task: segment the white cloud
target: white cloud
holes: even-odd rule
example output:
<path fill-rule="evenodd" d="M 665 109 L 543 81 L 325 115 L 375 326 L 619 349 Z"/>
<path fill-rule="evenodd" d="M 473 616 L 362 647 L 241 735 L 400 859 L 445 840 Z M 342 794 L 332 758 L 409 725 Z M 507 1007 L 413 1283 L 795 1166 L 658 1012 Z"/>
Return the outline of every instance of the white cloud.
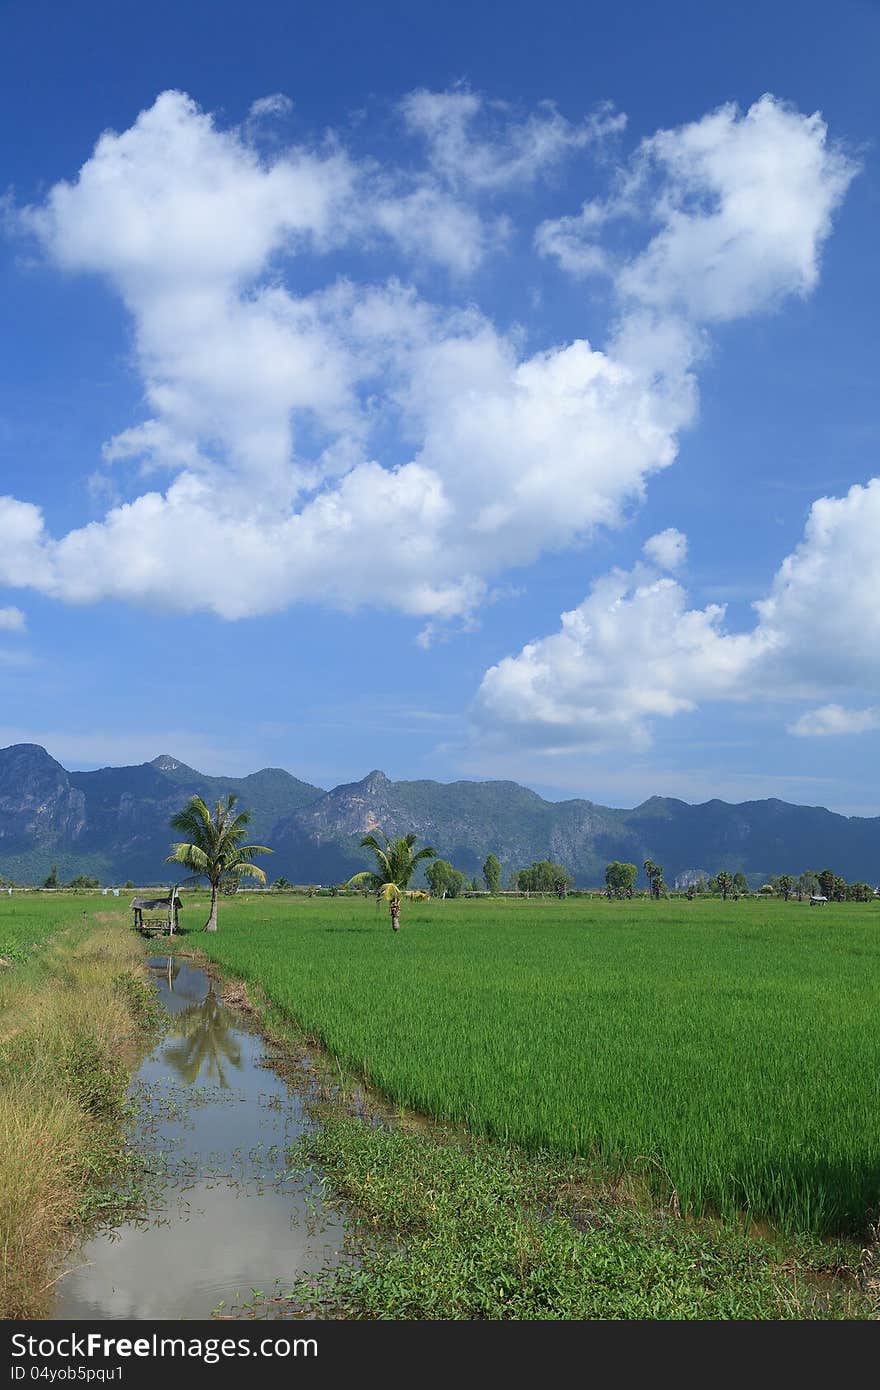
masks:
<path fill-rule="evenodd" d="M 759 691 L 763 701 L 784 701 L 843 690 L 876 689 L 880 676 L 880 546 L 880 478 L 854 488 L 843 498 L 820 498 L 813 504 L 801 544 L 781 564 L 767 597 L 755 603 L 756 623 L 746 633 L 729 632 L 721 604 L 691 609 L 681 583 L 640 565 L 630 572 L 616 570 L 596 581 L 580 606 L 562 615 L 560 632 L 530 643 L 485 672 L 476 701 L 477 738 L 489 747 L 522 742 L 550 753 L 572 747 L 646 746 L 651 738 L 652 720 L 677 715 L 714 700 L 748 701 Z M 877 710 L 847 710 L 833 703 L 806 713 L 788 728 L 799 736 L 838 732 L 860 732 L 876 726 Z"/>
<path fill-rule="evenodd" d="M 409 93 L 400 106 L 409 129 L 426 140 L 433 169 L 450 185 L 492 192 L 514 185 L 528 185 L 553 168 L 572 151 L 609 138 L 625 129 L 626 117 L 605 105 L 576 125 L 566 120 L 551 102 L 543 102 L 538 110 L 520 121 L 504 103 L 490 102 L 465 87 L 439 92 L 422 89 Z"/>
<path fill-rule="evenodd" d="M 0 607 L 0 631 L 22 633 L 26 630 L 26 621 L 25 616 L 21 609 L 12 606 Z"/>
<path fill-rule="evenodd" d="M 665 530 L 652 536 L 644 543 L 643 552 L 649 560 L 663 570 L 676 570 L 684 563 L 687 553 L 687 537 L 680 531 L 675 528 L 666 528 Z"/>
<path fill-rule="evenodd" d="M 485 595 L 485 578 L 602 524 L 617 524 L 628 501 L 640 496 L 646 477 L 675 458 L 675 430 L 687 422 L 694 404 L 689 378 L 655 391 L 641 372 L 580 342 L 519 361 L 512 344 L 476 313 L 448 318 L 395 290 L 336 296 L 336 310 L 351 358 L 385 374 L 406 430 L 421 441 L 414 459 L 398 468 L 384 468 L 363 456 L 340 477 L 312 476 L 268 459 L 257 482 L 267 497 L 246 492 L 247 477 L 191 462 L 162 493 L 151 492 L 109 511 L 106 518 L 56 540 L 46 534 L 38 508 L 9 498 L 0 500 L 0 578 L 78 603 L 113 595 L 189 610 L 208 608 L 229 619 L 278 610 L 301 598 L 351 608 L 369 600 L 443 622 L 468 613 Z M 140 444 L 155 466 L 154 450 L 166 442 L 162 427 L 113 444 L 117 456 Z"/>
<path fill-rule="evenodd" d="M 275 93 L 258 99 L 251 104 L 248 114 L 251 119 L 257 120 L 269 117 L 289 115 L 293 108 L 293 101 L 283 93 Z"/>
<path fill-rule="evenodd" d="M 505 235 L 505 223 L 486 225 L 481 217 L 472 209 L 453 198 L 432 184 L 424 184 L 411 192 L 385 198 L 376 205 L 375 218 L 379 227 L 396 241 L 403 251 L 415 259 L 424 257 L 460 275 L 469 275 L 476 271 L 492 246 L 503 242 Z"/>
<path fill-rule="evenodd" d="M 563 270 L 576 277 L 587 277 L 611 272 L 611 264 L 607 251 L 594 238 L 596 224 L 585 205 L 581 214 L 573 217 L 569 216 L 546 221 L 540 224 L 535 234 L 535 245 L 540 254 L 555 259 Z"/>
<path fill-rule="evenodd" d="M 862 709 L 848 709 L 838 704 L 833 703 L 807 711 L 786 728 L 789 733 L 798 737 L 818 737 L 859 734 L 880 728 L 880 711 L 877 707 Z"/>
<path fill-rule="evenodd" d="M 620 173 L 618 193 L 605 203 L 595 200 L 583 204 L 580 214 L 542 223 L 536 238 L 538 249 L 574 274 L 611 273 L 623 302 L 634 301 L 665 312 L 680 312 L 696 322 L 723 321 L 771 306 L 786 294 L 806 294 L 817 284 L 820 251 L 831 230 L 831 219 L 858 167 L 828 142 L 826 126 L 818 113 L 807 117 L 770 96 L 764 96 L 743 115 L 730 103 L 690 124 L 659 132 L 642 143 L 630 167 Z M 647 216 L 660 228 L 643 251 L 630 258 L 610 260 L 597 238 L 610 218 Z"/>
<path fill-rule="evenodd" d="M 61 269 L 104 275 L 130 311 L 148 415 L 106 443 L 103 462 L 121 474 L 120 501 L 100 520 L 57 538 L 48 533 L 39 507 L 15 498 L 0 499 L 0 581 L 80 604 L 112 597 L 240 619 L 306 600 L 347 608 L 378 603 L 427 620 L 426 641 L 446 622 L 468 617 L 502 571 L 620 523 L 655 472 L 670 465 L 697 405 L 695 371 L 705 345 L 698 327 L 654 297 L 646 308 L 630 305 L 603 351 L 584 338 L 528 353 L 519 330 L 502 332 L 477 308 L 438 308 L 395 280 L 368 287 L 333 279 L 321 289 L 296 290 L 302 263 L 313 286 L 324 253 L 352 244 L 363 251 L 385 234 L 401 252 L 431 257 L 464 275 L 489 254 L 500 231 L 436 182 L 455 162 L 468 188 L 494 189 L 529 178 L 620 123 L 605 112 L 575 127 L 548 107 L 519 122 L 462 92 L 414 94 L 404 105 L 408 121 L 428 136 L 433 166 L 413 174 L 354 163 L 335 142 L 263 157 L 240 129 L 222 130 L 183 93 L 166 92 L 126 131 L 105 133 L 75 180 L 58 184 L 21 218 Z M 696 126 L 658 136 L 653 160 L 675 203 L 692 159 L 697 184 L 709 159 Z M 746 306 L 757 304 L 747 249 L 761 256 L 756 234 L 732 242 L 732 278 L 747 278 Z M 683 559 L 682 541 L 666 533 L 653 541 L 652 557 L 669 566 Z M 843 176 L 817 158 L 811 167 L 830 201 Z M 762 137 L 787 143 L 795 116 L 781 109 Z M 139 473 L 160 477 L 163 486 L 134 496 Z M 752 199 L 740 217 L 763 223 L 765 208 Z M 825 138 L 813 119 L 803 136 L 811 150 Z M 714 144 L 738 122 L 716 114 Z M 778 278 L 760 282 L 771 297 L 781 288 Z M 804 262 L 799 227 L 791 259 Z M 703 617 L 709 645 L 716 617 Z"/>
<path fill-rule="evenodd" d="M 880 477 L 872 478 L 865 486 L 855 485 L 841 498 L 822 497 L 812 504 L 802 542 L 782 563 L 767 597 L 756 604 L 761 628 L 776 635 L 785 651 L 785 669 L 773 670 L 774 682 L 795 681 L 803 691 L 848 690 L 876 682 L 880 668 L 880 547 Z"/>
<path fill-rule="evenodd" d="M 345 154 L 331 147 L 325 154 L 296 149 L 266 165 L 236 130 L 221 132 L 185 93 L 166 90 L 124 133 L 104 132 L 75 182 L 56 183 L 42 207 L 30 210 L 29 220 L 56 261 L 65 268 L 109 275 L 135 311 L 156 291 L 199 293 L 207 284 L 254 276 L 264 268 L 268 256 L 284 244 L 336 243 L 347 225 L 342 215 L 355 172 Z"/>
<path fill-rule="evenodd" d="M 692 710 L 703 699 L 724 696 L 738 688 L 755 658 L 756 642 L 751 636 L 731 637 L 724 629 L 725 607 L 687 608 L 687 595 L 679 583 L 642 565 L 631 571 L 615 570 L 596 581 L 580 606 L 562 615 L 560 632 L 526 645 L 518 655 L 506 658 L 485 673 L 477 699 L 477 717 L 489 741 L 514 738 L 553 752 L 572 747 L 601 747 L 622 743 L 644 748 L 650 741 L 652 719 Z"/>

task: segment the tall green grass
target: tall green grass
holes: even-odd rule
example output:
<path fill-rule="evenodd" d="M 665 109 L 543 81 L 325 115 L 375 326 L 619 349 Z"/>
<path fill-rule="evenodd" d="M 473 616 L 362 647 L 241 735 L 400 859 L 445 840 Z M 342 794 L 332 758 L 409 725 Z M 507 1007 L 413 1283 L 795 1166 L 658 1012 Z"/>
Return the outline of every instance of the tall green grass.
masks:
<path fill-rule="evenodd" d="M 599 1157 L 609 1169 L 642 1171 L 659 1191 L 674 1188 L 683 1211 L 766 1217 L 785 1231 L 861 1232 L 880 1205 L 880 910 L 874 905 L 831 905 L 816 912 L 796 903 L 649 902 L 474 900 L 406 904 L 399 938 L 370 900 L 326 899 L 293 900 L 246 896 L 223 904 L 217 936 L 199 935 L 196 943 L 232 973 L 259 982 L 275 1005 L 396 1101 L 528 1148 Z M 202 923 L 196 907 L 183 915 L 195 928 Z"/>

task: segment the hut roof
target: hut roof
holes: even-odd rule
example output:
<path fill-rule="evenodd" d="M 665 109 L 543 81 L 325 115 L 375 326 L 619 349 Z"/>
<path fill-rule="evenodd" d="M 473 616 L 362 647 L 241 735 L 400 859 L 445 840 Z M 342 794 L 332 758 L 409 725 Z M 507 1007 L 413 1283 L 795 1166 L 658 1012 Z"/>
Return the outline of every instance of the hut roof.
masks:
<path fill-rule="evenodd" d="M 180 897 L 176 888 L 164 897 L 148 898 L 136 898 L 131 901 L 130 906 L 133 909 L 147 910 L 145 909 L 170 908 L 174 902 L 180 905 Z"/>

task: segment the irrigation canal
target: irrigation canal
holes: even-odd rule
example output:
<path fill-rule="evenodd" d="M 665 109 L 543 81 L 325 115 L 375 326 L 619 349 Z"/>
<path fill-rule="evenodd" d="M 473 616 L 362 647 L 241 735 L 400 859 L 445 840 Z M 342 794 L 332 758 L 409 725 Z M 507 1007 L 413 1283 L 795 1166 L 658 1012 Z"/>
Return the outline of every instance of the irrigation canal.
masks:
<path fill-rule="evenodd" d="M 270 1047 L 248 1018 L 224 1005 L 207 973 L 177 956 L 149 961 L 160 1001 L 168 1016 L 166 1031 L 140 1067 L 131 1088 L 137 1111 L 135 1140 L 147 1170 L 148 1209 L 119 1227 L 99 1232 L 70 1254 L 65 1275 L 58 1281 L 54 1319 L 198 1319 L 246 1305 L 257 1289 L 269 1299 L 299 1273 L 313 1272 L 338 1260 L 344 1233 L 340 1216 L 321 1211 L 318 1180 L 287 1172 L 286 1147 L 314 1125 L 307 1112 L 307 1081 L 289 1080 L 271 1065 Z"/>

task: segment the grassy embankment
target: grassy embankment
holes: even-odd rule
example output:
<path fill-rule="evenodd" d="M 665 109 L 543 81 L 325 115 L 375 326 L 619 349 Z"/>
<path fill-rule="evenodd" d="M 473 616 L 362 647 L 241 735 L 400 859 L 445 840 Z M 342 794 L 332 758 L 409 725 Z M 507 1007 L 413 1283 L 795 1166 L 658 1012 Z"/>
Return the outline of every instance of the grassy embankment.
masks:
<path fill-rule="evenodd" d="M 485 901 L 408 904 L 399 939 L 370 901 L 245 897 L 222 907 L 219 933 L 191 938 L 229 973 L 260 985 L 271 1027 L 289 1020 L 399 1104 L 466 1128 L 464 1139 L 331 1121 L 311 1143 L 333 1186 L 391 1239 L 367 1244 L 362 1272 L 333 1285 L 348 1315 L 431 1317 L 458 1316 L 869 1316 L 876 1311 L 877 1275 L 870 1230 L 880 1199 L 880 1133 L 877 1128 L 880 1037 L 874 1012 L 880 961 L 880 912 L 872 905 L 835 905 L 817 912 L 793 903 Z M 774 1224 L 772 1240 L 758 1240 L 743 1230 L 742 1213 Z M 827 1278 L 826 1301 L 802 1295 Z"/>
<path fill-rule="evenodd" d="M 124 1169 L 126 1150 L 123 1128 L 128 1074 L 145 1032 L 155 1022 L 153 995 L 144 971 L 142 946 L 120 914 L 100 913 L 107 900 L 77 896 L 29 897 L 19 894 L 0 902 L 0 1148 L 0 1318 L 44 1316 L 49 1305 L 55 1265 L 71 1236 L 85 1223 L 118 1210 L 125 1199 L 119 1180 Z"/>

